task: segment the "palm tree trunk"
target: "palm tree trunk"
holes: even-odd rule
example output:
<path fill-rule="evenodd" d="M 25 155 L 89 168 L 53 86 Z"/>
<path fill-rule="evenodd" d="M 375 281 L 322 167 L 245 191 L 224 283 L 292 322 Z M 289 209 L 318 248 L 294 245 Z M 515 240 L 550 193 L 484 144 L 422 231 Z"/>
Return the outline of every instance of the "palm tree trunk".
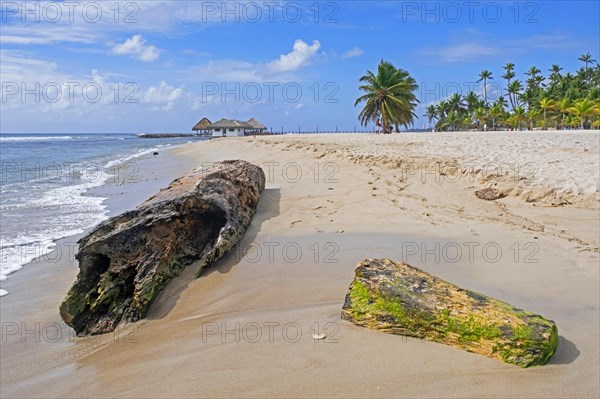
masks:
<path fill-rule="evenodd" d="M 484 101 L 487 106 L 487 81 L 488 80 L 484 79 Z"/>
<path fill-rule="evenodd" d="M 543 127 L 545 131 L 546 129 L 546 109 L 544 109 L 544 120 Z"/>

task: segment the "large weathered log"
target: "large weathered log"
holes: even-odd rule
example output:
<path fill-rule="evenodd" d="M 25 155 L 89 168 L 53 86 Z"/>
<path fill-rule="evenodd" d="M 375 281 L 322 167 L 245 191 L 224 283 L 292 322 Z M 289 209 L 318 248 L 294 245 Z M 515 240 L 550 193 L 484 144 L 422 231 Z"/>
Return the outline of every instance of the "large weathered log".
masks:
<path fill-rule="evenodd" d="M 357 265 L 354 279 L 349 288 L 342 311 L 342 318 L 361 326 L 394 334 L 410 336 L 446 344 L 524 367 L 545 364 L 555 351 L 558 344 L 558 332 L 555 323 L 540 316 L 514 307 L 506 303 L 478 293 L 461 288 L 404 263 L 398 263 L 385 259 L 372 259 L 363 261 Z"/>
<path fill-rule="evenodd" d="M 145 316 L 154 299 L 172 278 L 180 274 L 185 267 L 193 262 L 201 260 L 198 275 L 202 269 L 218 259 L 229 249 L 235 245 L 250 224 L 265 184 L 265 175 L 261 168 L 244 161 L 225 161 L 211 165 L 210 171 L 201 167 L 176 180 L 135 209 L 105 221 L 80 240 L 78 256 L 80 270 L 77 279 L 60 308 L 61 318 L 80 335 L 97 334 L 113 331 L 120 321 L 135 321 Z"/>

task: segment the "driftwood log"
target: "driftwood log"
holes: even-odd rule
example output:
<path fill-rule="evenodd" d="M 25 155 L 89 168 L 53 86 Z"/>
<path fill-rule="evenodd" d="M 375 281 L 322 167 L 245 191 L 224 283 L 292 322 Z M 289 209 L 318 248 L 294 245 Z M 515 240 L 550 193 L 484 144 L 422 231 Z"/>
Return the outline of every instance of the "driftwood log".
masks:
<path fill-rule="evenodd" d="M 135 321 L 144 317 L 155 298 L 171 279 L 179 275 L 186 266 L 200 260 L 198 272 L 218 259 L 228 250 L 236 244 L 250 224 L 265 184 L 265 175 L 261 168 L 244 161 L 225 161 L 213 164 L 209 171 L 205 168 L 197 169 L 176 180 L 135 209 L 112 218 L 102 223 L 79 241 L 79 251 L 77 255 L 80 270 L 76 281 L 60 307 L 60 314 L 64 321 L 80 335 L 98 334 L 113 331 L 121 321 Z"/>
<path fill-rule="evenodd" d="M 398 263 L 385 259 L 363 260 L 356 268 L 355 277 L 349 288 L 342 311 L 342 318 L 361 326 L 389 333 L 414 337 L 442 343 L 472 352 L 495 358 L 523 367 L 545 364 L 555 351 L 558 344 L 558 332 L 555 323 L 540 316 L 514 307 L 509 304 L 475 292 L 463 289 L 404 263 Z"/>

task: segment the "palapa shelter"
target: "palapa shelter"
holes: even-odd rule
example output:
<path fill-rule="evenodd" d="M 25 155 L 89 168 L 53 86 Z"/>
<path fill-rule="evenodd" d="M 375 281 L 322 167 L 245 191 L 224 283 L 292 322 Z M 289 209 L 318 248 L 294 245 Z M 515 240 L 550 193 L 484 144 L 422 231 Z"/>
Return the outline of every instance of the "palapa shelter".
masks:
<path fill-rule="evenodd" d="M 267 131 L 267 127 L 255 118 L 251 118 L 248 122 L 252 127 L 251 131 L 246 133 L 257 133 L 262 134 L 266 129 Z"/>
<path fill-rule="evenodd" d="M 192 130 L 198 133 L 209 133 L 209 129 L 208 128 L 211 124 L 212 122 L 204 116 L 192 129 Z"/>
<path fill-rule="evenodd" d="M 247 134 L 263 133 L 267 127 L 260 122 L 255 118 L 253 118 L 248 121 L 244 121 L 229 119 L 222 119 L 207 126 L 207 130 L 211 131 L 213 137 L 237 137 L 244 136 Z"/>

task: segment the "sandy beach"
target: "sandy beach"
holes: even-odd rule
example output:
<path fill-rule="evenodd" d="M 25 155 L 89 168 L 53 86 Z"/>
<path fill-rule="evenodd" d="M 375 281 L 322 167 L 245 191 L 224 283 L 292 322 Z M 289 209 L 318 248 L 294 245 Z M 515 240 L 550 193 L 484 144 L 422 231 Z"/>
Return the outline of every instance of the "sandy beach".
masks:
<path fill-rule="evenodd" d="M 217 139 L 190 144 L 139 160 L 135 180 L 111 182 L 93 192 L 107 197 L 111 216 L 134 207 L 180 175 L 199 166 L 226 159 L 244 159 L 262 167 L 268 180 L 255 216 L 241 243 L 197 280 L 193 264 L 158 296 L 146 320 L 120 327 L 115 333 L 79 339 L 61 320 L 57 308 L 77 275 L 76 236 L 59 241 L 55 250 L 11 276 L 3 285 L 12 293 L 0 299 L 2 328 L 0 397 L 6 398 L 55 397 L 326 397 L 598 397 L 600 393 L 600 242 L 600 131 L 579 132 L 426 133 L 382 135 L 350 134 L 265 136 Z M 435 343 L 371 331 L 340 320 L 340 311 L 357 262 L 367 258 L 399 259 L 462 287 L 477 291 L 555 320 L 560 335 L 558 351 L 545 366 L 525 369 Z M 475 197 L 475 191 L 488 187 L 496 188 L 505 198 L 488 202 Z M 326 339 L 312 338 L 323 333 Z"/>

